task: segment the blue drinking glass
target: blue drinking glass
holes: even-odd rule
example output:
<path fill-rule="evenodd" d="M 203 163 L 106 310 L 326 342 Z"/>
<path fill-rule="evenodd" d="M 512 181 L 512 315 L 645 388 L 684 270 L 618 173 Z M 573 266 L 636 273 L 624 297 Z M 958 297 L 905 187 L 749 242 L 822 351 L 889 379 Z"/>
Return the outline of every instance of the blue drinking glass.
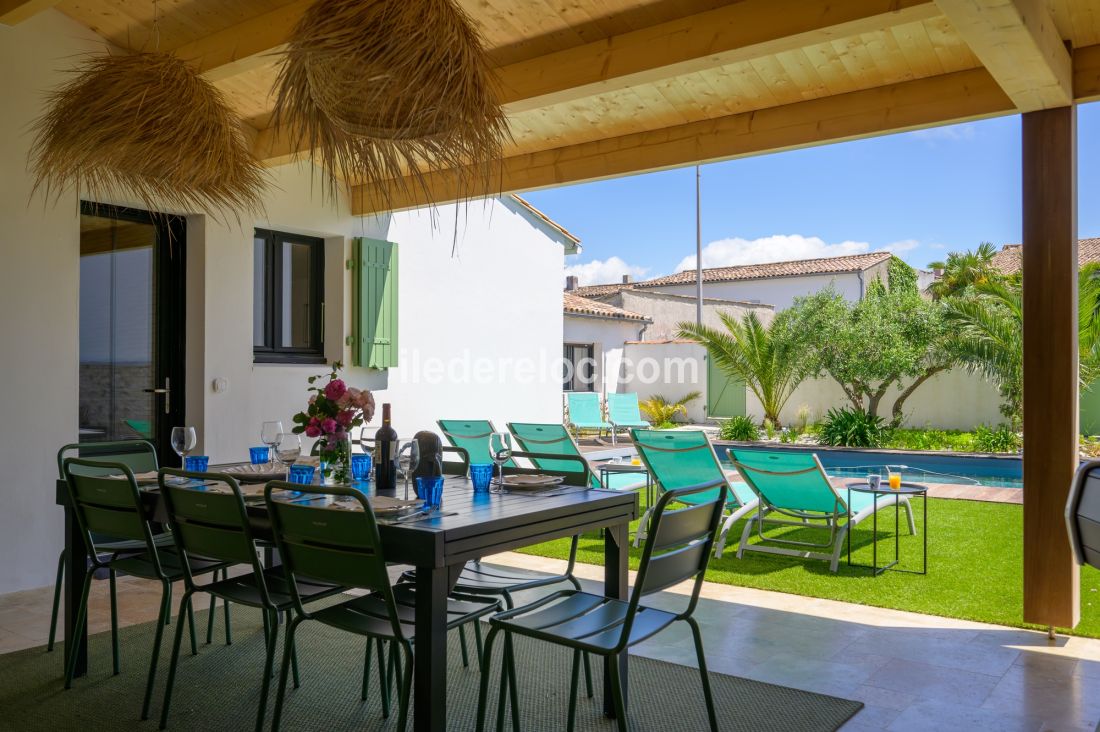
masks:
<path fill-rule="evenodd" d="M 353 479 L 357 481 L 368 481 L 372 468 L 372 456 L 366 453 L 360 454 L 351 454 L 351 474 Z"/>
<path fill-rule="evenodd" d="M 312 483 L 315 470 L 314 466 L 306 464 L 294 464 L 290 466 L 288 474 L 288 481 L 297 484 L 305 484 L 307 485 Z"/>
<path fill-rule="evenodd" d="M 424 500 L 424 509 L 436 510 L 441 507 L 444 480 L 443 476 L 436 476 L 434 477 L 420 477 L 416 478 L 417 490 L 418 495 Z"/>
<path fill-rule="evenodd" d="M 265 446 L 258 447 L 250 447 L 249 450 L 251 464 L 255 465 L 260 464 L 265 464 L 269 462 L 270 447 Z"/>
<path fill-rule="evenodd" d="M 209 461 L 209 456 L 187 456 L 184 460 L 184 470 L 192 472 L 207 472 Z"/>
<path fill-rule="evenodd" d="M 469 473 L 473 486 L 475 494 L 484 494 L 488 493 L 494 470 L 494 465 L 491 463 L 483 464 L 471 464 L 469 468 Z"/>

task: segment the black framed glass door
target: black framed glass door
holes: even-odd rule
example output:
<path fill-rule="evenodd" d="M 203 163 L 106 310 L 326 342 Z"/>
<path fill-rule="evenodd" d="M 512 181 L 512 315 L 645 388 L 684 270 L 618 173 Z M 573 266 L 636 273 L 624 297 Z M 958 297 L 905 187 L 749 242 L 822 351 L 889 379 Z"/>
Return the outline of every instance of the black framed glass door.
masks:
<path fill-rule="evenodd" d="M 155 443 L 162 465 L 179 463 L 168 442 L 172 426 L 184 424 L 184 374 L 185 219 L 136 209 L 82 202 L 80 222 L 80 327 L 79 429 L 81 442 L 142 438 Z"/>

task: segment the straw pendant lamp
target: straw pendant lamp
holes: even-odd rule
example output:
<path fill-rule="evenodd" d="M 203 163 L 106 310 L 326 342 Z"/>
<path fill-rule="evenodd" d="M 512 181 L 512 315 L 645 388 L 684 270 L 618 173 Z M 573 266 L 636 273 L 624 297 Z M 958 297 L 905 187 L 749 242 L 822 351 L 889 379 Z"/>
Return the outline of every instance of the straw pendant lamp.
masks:
<path fill-rule="evenodd" d="M 98 200 L 127 200 L 135 198 L 152 211 L 164 208 L 217 214 L 228 208 L 239 216 L 240 212 L 260 212 L 265 175 L 247 145 L 238 120 L 218 90 L 180 59 L 170 53 L 143 52 L 126 55 L 103 55 L 89 58 L 77 67 L 74 77 L 50 94 L 46 113 L 34 123 L 36 134 L 30 152 L 31 169 L 36 178 L 36 186 L 58 195 L 71 185 L 82 195 Z"/>
<path fill-rule="evenodd" d="M 453 170 L 458 197 L 488 183 L 508 132 L 485 52 L 468 16 L 451 0 L 319 0 L 308 9 L 291 35 L 276 85 L 273 123 L 285 129 L 299 150 L 310 150 L 310 159 L 326 172 L 328 194 L 335 194 L 342 181 L 364 183 L 377 203 L 387 204 L 391 193 L 412 185 L 430 193 L 425 178 L 434 171 Z"/>

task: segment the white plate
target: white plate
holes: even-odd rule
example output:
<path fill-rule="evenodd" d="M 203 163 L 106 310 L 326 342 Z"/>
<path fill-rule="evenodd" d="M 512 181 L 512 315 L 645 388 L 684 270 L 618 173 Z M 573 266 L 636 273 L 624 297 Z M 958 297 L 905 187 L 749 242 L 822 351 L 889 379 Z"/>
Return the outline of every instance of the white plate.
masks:
<path fill-rule="evenodd" d="M 287 470 L 281 467 L 274 469 L 268 464 L 242 464 L 226 467 L 220 471 L 235 477 L 240 482 L 264 482 L 274 480 L 285 480 L 287 476 Z"/>
<path fill-rule="evenodd" d="M 504 484 L 507 488 L 515 490 L 536 490 L 548 488 L 562 483 L 565 479 L 560 476 L 536 475 L 509 475 L 504 477 Z"/>

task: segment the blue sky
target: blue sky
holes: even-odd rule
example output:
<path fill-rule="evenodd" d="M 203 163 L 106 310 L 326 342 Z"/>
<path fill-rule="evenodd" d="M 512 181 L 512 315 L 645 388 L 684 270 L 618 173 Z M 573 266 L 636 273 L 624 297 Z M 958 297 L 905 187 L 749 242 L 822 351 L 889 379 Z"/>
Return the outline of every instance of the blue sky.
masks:
<path fill-rule="evenodd" d="M 702 235 L 705 267 L 890 249 L 914 266 L 922 267 L 954 250 L 966 250 L 987 239 L 998 245 L 1020 241 L 1021 234 L 1020 117 L 1014 116 L 706 165 L 702 169 Z M 617 281 L 626 271 L 637 277 L 652 277 L 694 266 L 695 236 L 694 173 L 693 167 L 532 192 L 524 197 L 582 239 L 583 254 L 567 257 L 568 272 L 581 275 L 582 283 Z M 1100 236 L 1100 167 L 1087 164 L 1100 155 L 1100 103 L 1079 107 L 1079 236 Z"/>

